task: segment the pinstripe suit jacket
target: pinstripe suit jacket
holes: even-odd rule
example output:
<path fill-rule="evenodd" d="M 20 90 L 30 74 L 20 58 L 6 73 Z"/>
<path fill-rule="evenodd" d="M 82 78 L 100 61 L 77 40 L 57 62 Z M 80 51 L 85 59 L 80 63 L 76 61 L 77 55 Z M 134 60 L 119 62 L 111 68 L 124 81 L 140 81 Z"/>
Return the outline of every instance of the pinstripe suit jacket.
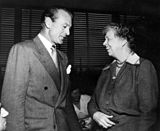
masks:
<path fill-rule="evenodd" d="M 58 50 L 57 55 L 59 67 L 59 72 L 56 68 L 52 59 L 43 44 L 37 36 L 32 40 L 27 41 L 16 44 L 11 48 L 8 59 L 4 80 L 2 91 L 2 95 L 1 99 L 2 101 L 2 105 L 8 110 L 10 114 L 7 118 L 7 131 L 68 131 L 75 131 L 80 130 L 79 124 L 78 124 L 76 115 L 74 111 L 73 107 L 70 103 L 67 95 L 68 93 L 68 84 L 69 80 L 66 71 L 67 64 L 68 60 L 65 54 Z"/>

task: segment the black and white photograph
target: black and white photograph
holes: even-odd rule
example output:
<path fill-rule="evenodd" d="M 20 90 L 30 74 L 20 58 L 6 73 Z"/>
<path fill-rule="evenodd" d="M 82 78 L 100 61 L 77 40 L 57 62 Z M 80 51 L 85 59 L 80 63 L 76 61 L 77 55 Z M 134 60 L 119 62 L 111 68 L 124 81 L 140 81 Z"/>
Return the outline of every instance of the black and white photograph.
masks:
<path fill-rule="evenodd" d="M 0 0 L 0 131 L 160 131 L 160 0 Z"/>

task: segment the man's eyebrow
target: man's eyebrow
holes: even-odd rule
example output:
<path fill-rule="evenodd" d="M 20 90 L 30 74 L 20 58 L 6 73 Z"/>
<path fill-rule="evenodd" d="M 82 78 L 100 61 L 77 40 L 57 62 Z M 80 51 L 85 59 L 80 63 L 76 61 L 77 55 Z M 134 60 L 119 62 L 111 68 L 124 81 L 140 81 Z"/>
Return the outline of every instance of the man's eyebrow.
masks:
<path fill-rule="evenodd" d="M 64 25 L 72 27 L 71 26 L 71 25 L 67 23 L 64 23 Z"/>
<path fill-rule="evenodd" d="M 108 39 L 108 36 L 105 36 L 105 39 Z"/>

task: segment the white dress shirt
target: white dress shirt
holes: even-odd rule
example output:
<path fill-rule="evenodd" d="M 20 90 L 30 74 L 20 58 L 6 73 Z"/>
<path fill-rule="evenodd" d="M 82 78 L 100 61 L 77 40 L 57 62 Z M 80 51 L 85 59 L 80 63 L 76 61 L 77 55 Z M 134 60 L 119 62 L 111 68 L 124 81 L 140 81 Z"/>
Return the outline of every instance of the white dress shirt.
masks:
<path fill-rule="evenodd" d="M 51 57 L 54 62 L 56 67 L 58 68 L 57 55 L 56 50 L 53 48 L 53 44 L 49 41 L 42 35 L 39 33 L 38 36 L 47 50 L 49 53 Z"/>

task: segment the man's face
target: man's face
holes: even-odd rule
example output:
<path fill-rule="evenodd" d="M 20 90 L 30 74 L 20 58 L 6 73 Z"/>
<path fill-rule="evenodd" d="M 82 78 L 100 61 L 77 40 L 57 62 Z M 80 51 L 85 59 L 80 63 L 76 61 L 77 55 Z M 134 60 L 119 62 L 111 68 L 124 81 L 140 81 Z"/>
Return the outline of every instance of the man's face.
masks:
<path fill-rule="evenodd" d="M 52 23 L 51 27 L 49 31 L 49 35 L 50 39 L 53 43 L 60 44 L 64 43 L 63 42 L 63 39 L 68 35 L 70 34 L 70 29 L 72 24 L 71 17 L 69 14 L 62 10 L 59 10 L 57 14 L 57 19 L 53 22 Z"/>

